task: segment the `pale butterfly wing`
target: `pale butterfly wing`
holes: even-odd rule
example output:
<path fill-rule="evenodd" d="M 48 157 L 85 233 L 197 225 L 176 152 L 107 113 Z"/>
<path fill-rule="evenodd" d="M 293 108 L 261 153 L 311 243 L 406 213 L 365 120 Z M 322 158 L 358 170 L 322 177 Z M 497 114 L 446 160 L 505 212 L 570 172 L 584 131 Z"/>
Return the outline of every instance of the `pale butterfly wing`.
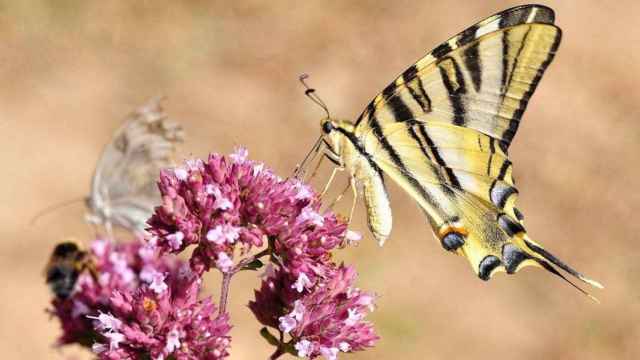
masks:
<path fill-rule="evenodd" d="M 116 132 L 112 140 L 105 148 L 97 165 L 92 181 L 90 196 L 87 199 L 87 205 L 91 213 L 89 217 L 91 222 L 107 225 L 119 226 L 137 233 L 144 231 L 146 221 L 161 200 L 156 185 L 160 169 L 172 165 L 177 143 L 182 142 L 184 135 L 182 127 L 178 124 L 169 120 L 161 107 L 160 99 L 154 99 L 129 115 L 122 126 Z"/>

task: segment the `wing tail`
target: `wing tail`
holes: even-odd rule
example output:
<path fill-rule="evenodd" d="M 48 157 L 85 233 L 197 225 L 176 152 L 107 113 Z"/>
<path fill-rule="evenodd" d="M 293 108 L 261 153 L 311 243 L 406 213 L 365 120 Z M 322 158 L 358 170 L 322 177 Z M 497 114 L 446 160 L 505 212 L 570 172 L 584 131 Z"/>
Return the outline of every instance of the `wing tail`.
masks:
<path fill-rule="evenodd" d="M 521 220 L 516 221 L 508 214 L 498 212 L 493 208 L 476 201 L 468 194 L 457 193 L 461 204 L 465 203 L 459 208 L 467 211 L 461 211 L 461 217 L 467 223 L 471 225 L 471 230 L 459 252 L 468 259 L 479 277 L 484 280 L 489 280 L 494 273 L 503 272 L 514 274 L 524 267 L 531 266 L 540 267 L 563 280 L 594 301 L 600 302 L 587 291 L 577 285 L 559 271 L 556 267 L 577 279 L 596 288 L 604 288 L 601 284 L 577 271 L 529 238 Z M 498 218 L 495 223 L 486 223 L 481 227 L 472 226 L 475 224 L 480 224 L 479 220 L 483 218 Z M 479 217 L 475 214 L 484 214 Z"/>
<path fill-rule="evenodd" d="M 588 292 L 571 281 L 546 261 L 542 260 L 537 260 L 538 263 L 545 269 L 556 276 L 560 277 L 562 279 L 583 294 L 588 297 L 596 303 L 600 303 L 600 301 L 595 297 Z M 594 281 L 589 280 L 591 285 L 596 286 L 602 289 L 602 285 Z M 587 281 L 581 277 L 580 280 Z"/>
<path fill-rule="evenodd" d="M 598 282 L 587 277 L 553 255 L 546 250 L 525 237 L 523 241 L 528 251 L 536 256 L 538 261 L 543 268 L 557 275 L 557 271 L 549 263 L 553 264 L 567 273 L 587 284 L 588 284 L 594 287 L 602 289 L 603 285 Z M 562 277 L 567 281 L 567 278 Z"/>

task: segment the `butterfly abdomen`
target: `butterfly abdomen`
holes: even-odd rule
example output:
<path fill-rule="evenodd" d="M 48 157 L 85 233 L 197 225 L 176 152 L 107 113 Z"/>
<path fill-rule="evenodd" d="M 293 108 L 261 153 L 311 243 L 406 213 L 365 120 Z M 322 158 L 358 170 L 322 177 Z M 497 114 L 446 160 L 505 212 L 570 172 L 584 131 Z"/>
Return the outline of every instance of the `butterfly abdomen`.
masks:
<path fill-rule="evenodd" d="M 384 181 L 383 171 L 373 160 L 371 154 L 367 152 L 364 146 L 352 131 L 353 125 L 345 121 L 339 123 L 334 132 L 339 137 L 341 153 L 340 154 L 343 164 L 350 173 L 351 178 L 355 180 L 357 186 L 362 188 L 362 192 L 367 211 L 368 226 L 379 245 L 383 245 L 391 232 L 392 224 L 392 216 L 388 193 Z"/>

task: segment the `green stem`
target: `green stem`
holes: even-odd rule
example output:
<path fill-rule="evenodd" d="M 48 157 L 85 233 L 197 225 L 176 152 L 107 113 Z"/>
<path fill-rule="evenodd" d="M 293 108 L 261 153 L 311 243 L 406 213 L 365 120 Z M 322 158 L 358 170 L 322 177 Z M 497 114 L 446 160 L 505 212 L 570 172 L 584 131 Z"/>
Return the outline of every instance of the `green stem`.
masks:
<path fill-rule="evenodd" d="M 267 359 L 272 360 L 273 360 L 277 359 L 285 353 L 281 346 L 278 346 L 273 354 Z"/>

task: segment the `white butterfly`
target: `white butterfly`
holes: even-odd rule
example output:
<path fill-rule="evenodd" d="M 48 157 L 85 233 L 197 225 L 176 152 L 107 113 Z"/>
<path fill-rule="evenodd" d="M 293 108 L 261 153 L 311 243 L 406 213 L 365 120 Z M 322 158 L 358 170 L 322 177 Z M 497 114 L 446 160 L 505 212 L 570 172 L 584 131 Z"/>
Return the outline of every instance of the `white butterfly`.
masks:
<path fill-rule="evenodd" d="M 160 204 L 160 196 L 156 186 L 160 168 L 171 166 L 177 143 L 183 141 L 184 132 L 180 125 L 167 119 L 160 103 L 162 98 L 155 98 L 129 115 L 122 126 L 116 132 L 112 140 L 104 149 L 93 176 L 90 195 L 84 200 L 90 213 L 85 217 L 89 223 L 104 225 L 108 233 L 111 234 L 113 225 L 121 227 L 136 233 L 142 233 L 146 226 L 146 221 L 151 215 L 155 206 Z"/>

